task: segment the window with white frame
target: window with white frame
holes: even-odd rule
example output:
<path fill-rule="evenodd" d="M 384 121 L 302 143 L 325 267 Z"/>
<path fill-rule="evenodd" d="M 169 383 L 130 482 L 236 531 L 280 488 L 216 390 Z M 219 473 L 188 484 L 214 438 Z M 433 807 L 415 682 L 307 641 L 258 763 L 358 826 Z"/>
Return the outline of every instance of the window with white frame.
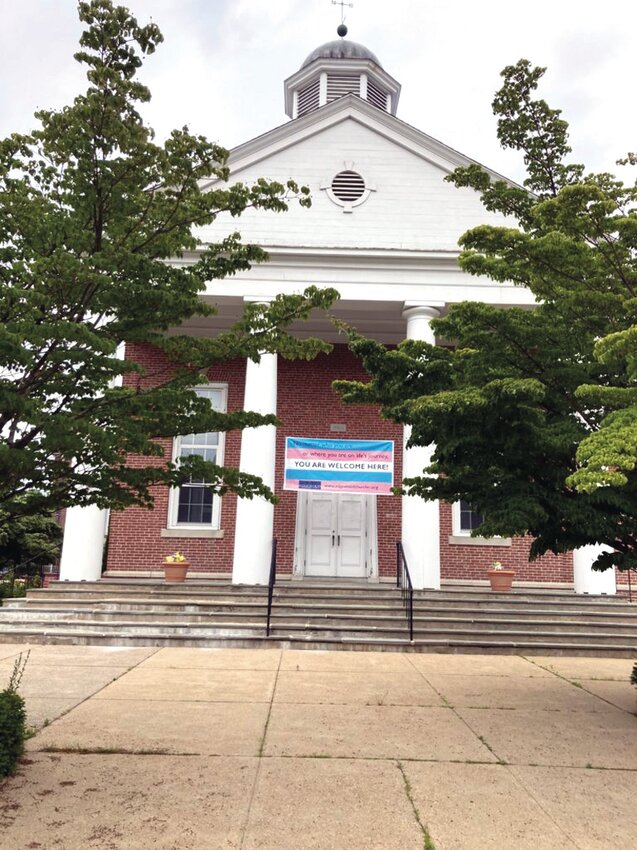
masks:
<path fill-rule="evenodd" d="M 470 536 L 474 530 L 481 526 L 484 520 L 483 516 L 473 510 L 468 502 L 461 500 L 453 504 L 453 534 L 460 535 Z"/>
<path fill-rule="evenodd" d="M 209 489 L 203 479 L 196 479 L 191 476 L 185 483 L 171 491 L 169 510 L 169 525 L 174 528 L 219 528 L 220 514 L 220 498 Z M 179 436 L 174 439 L 173 459 L 177 461 L 181 458 L 199 454 L 206 461 L 222 465 L 223 461 L 224 434 L 220 432 L 207 432 Z M 208 399 L 213 409 L 222 412 L 226 411 L 227 385 L 207 385 L 194 388 L 196 393 L 200 397 Z"/>

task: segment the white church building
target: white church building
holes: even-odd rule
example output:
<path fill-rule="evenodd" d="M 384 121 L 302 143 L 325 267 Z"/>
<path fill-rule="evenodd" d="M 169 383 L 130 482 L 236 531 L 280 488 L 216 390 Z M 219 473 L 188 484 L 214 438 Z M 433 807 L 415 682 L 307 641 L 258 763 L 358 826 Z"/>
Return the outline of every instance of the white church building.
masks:
<path fill-rule="evenodd" d="M 323 315 L 298 327 L 298 333 L 331 341 L 333 350 L 311 362 L 289 362 L 268 354 L 258 363 L 239 361 L 210 369 L 209 384 L 201 389 L 219 409 L 276 413 L 281 424 L 225 434 L 189 435 L 163 442 L 167 457 L 194 450 L 262 477 L 281 498 L 275 506 L 262 499 L 218 498 L 196 482 L 173 491 L 155 487 L 155 509 L 132 508 L 109 515 L 95 508 L 71 508 L 67 513 L 60 579 L 99 579 L 104 563 L 107 576 L 159 576 L 164 556 L 177 549 L 185 554 L 198 578 L 228 576 L 237 584 L 267 584 L 273 538 L 278 540 L 277 570 L 280 577 L 377 582 L 395 577 L 397 540 L 402 542 L 415 588 L 440 588 L 442 583 L 483 582 L 494 559 L 516 570 L 516 582 L 571 587 L 577 592 L 615 593 L 615 575 L 592 573 L 593 549 L 528 562 L 529 539 L 471 537 L 477 519 L 469 505 L 428 503 L 414 497 L 330 490 L 312 486 L 289 490 L 285 485 L 285 438 L 322 441 L 327 445 L 341 441 L 394 441 L 394 480 L 418 475 L 429 462 L 430 448 L 405 448 L 408 430 L 382 419 L 373 407 L 343 406 L 331 386 L 334 379 L 366 377 L 343 338 Z M 186 328 L 195 335 L 213 335 L 238 319 L 246 302 L 267 302 L 279 293 L 297 293 L 310 284 L 335 288 L 341 295 L 332 312 L 365 335 L 392 346 L 407 338 L 436 342 L 430 323 L 460 301 L 473 300 L 505 307 L 533 304 L 533 296 L 522 288 L 464 274 L 457 265 L 459 235 L 480 223 L 501 223 L 505 220 L 484 210 L 477 193 L 444 182 L 450 172 L 473 161 L 397 117 L 401 87 L 370 49 L 341 37 L 316 48 L 284 83 L 287 122 L 233 149 L 230 159 L 231 179 L 249 183 L 260 177 L 286 182 L 290 177 L 311 188 L 312 209 L 294 206 L 282 217 L 247 210 L 239 224 L 243 240 L 264 246 L 271 259 L 229 280 L 210 281 L 204 297 L 219 308 L 216 317 L 194 319 Z M 221 218 L 200 238 L 216 242 L 237 225 Z M 143 364 L 154 362 L 159 352 L 140 347 L 125 353 Z"/>

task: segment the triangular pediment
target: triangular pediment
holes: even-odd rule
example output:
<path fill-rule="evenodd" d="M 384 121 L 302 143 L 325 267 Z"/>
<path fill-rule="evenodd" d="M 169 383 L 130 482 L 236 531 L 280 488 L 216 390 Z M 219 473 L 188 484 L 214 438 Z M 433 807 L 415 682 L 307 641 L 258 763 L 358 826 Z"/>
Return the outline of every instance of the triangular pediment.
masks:
<path fill-rule="evenodd" d="M 267 246 L 320 247 L 457 252 L 458 238 L 469 228 L 485 222 L 502 223 L 503 219 L 484 210 L 476 193 L 468 189 L 458 189 L 444 180 L 457 166 L 468 165 L 474 161 L 351 93 L 301 118 L 291 121 L 233 149 L 229 161 L 232 179 L 250 184 L 260 177 L 284 183 L 291 178 L 311 189 L 312 209 L 304 210 L 293 204 L 287 214 L 274 218 L 266 213 L 248 210 L 238 221 L 228 222 L 228 230 L 240 229 L 244 239 Z M 366 186 L 365 198 L 353 206 L 337 203 L 331 190 L 335 176 L 345 171 L 361 174 Z M 221 217 L 204 235 L 205 241 L 216 241 L 225 223 Z M 505 179 L 494 173 L 494 179 Z"/>
<path fill-rule="evenodd" d="M 296 120 L 287 122 L 235 148 L 230 151 L 230 164 L 234 172 L 249 167 L 270 156 L 317 134 L 322 133 L 328 128 L 348 120 L 355 121 L 420 157 L 436 165 L 447 173 L 460 166 L 479 164 L 496 179 L 508 179 L 416 128 L 377 108 L 353 94 L 348 94 L 312 113 Z"/>

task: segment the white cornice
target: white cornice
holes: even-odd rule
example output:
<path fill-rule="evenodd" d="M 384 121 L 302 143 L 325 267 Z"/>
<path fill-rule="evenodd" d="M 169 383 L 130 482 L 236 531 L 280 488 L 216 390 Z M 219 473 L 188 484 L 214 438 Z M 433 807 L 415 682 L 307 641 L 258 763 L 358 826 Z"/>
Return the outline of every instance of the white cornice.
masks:
<path fill-rule="evenodd" d="M 321 247 L 272 246 L 262 245 L 269 257 L 265 264 L 269 266 L 296 268 L 333 268 L 397 270 L 401 269 L 440 270 L 458 270 L 457 261 L 460 252 L 456 250 L 442 251 L 431 251 L 341 248 Z M 167 263 L 178 266 L 189 265 L 196 263 L 204 246 L 200 251 L 185 252 L 181 258 L 173 258 Z M 255 268 L 261 264 L 255 263 Z"/>
<path fill-rule="evenodd" d="M 399 250 L 388 252 L 371 250 L 298 248 L 265 246 L 271 256 L 268 262 L 253 265 L 250 270 L 239 272 L 230 279 L 208 281 L 206 289 L 207 297 L 222 298 L 230 295 L 260 297 L 278 292 L 290 293 L 302 291 L 307 285 L 330 286 L 340 291 L 342 302 L 379 303 L 443 301 L 447 303 L 474 300 L 503 305 L 527 305 L 533 303 L 533 295 L 521 287 L 492 281 L 487 278 L 467 276 L 457 264 L 458 252 L 423 252 Z M 196 261 L 198 252 L 190 252 L 172 263 L 189 264 Z"/>

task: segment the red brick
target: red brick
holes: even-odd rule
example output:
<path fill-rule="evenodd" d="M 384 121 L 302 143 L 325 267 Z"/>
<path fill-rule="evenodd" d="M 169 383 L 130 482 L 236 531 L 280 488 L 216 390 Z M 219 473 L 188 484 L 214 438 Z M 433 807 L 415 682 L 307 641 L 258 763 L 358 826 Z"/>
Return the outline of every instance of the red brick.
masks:
<path fill-rule="evenodd" d="M 331 354 L 319 356 L 311 362 L 278 360 L 278 415 L 282 423 L 277 430 L 276 479 L 275 488 L 280 500 L 275 508 L 274 533 L 278 540 L 278 569 L 283 574 L 292 572 L 293 566 L 297 493 L 282 490 L 285 436 L 320 438 L 338 436 L 330 431 L 330 424 L 346 425 L 346 432 L 339 436 L 349 439 L 393 439 L 396 446 L 396 480 L 400 481 L 402 468 L 402 427 L 381 418 L 376 408 L 369 406 L 344 406 L 330 385 L 341 378 L 366 379 L 366 373 L 344 345 L 337 345 Z M 154 510 L 132 508 L 111 515 L 107 566 L 110 571 L 159 569 L 165 556 L 176 549 L 184 553 L 195 570 L 231 573 L 237 499 L 232 495 L 224 496 L 221 508 L 221 525 L 225 538 L 161 538 L 160 531 L 167 526 L 168 489 L 156 486 L 153 490 Z M 528 554 L 531 543 L 529 538 L 515 538 L 510 548 L 449 544 L 448 539 L 451 534 L 451 506 L 440 505 L 442 579 L 485 579 L 488 566 L 496 559 L 515 569 L 517 580 L 557 582 L 572 582 L 572 555 L 547 555 L 529 564 Z M 395 572 L 395 545 L 401 534 L 401 497 L 377 497 L 379 575 L 389 577 Z M 230 411 L 243 409 L 245 361 L 235 361 L 215 366 L 208 375 L 210 381 L 228 383 L 228 407 Z M 129 348 L 128 355 L 145 366 L 146 377 L 128 376 L 129 383 L 139 380 L 144 384 L 161 379 L 171 368 L 160 352 L 145 345 Z M 230 431 L 226 436 L 224 464 L 239 465 L 241 434 Z M 162 459 L 132 458 L 131 463 L 163 463 Z M 170 457 L 172 440 L 160 440 L 166 457 Z"/>

